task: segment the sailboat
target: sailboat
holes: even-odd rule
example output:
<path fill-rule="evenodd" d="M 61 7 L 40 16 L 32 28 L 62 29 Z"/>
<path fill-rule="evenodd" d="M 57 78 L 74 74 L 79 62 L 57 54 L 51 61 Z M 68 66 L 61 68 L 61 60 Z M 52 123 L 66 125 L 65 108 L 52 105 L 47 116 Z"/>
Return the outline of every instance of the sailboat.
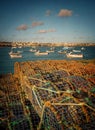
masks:
<path fill-rule="evenodd" d="M 22 56 L 20 52 L 13 52 L 14 48 L 15 48 L 17 47 L 12 47 L 10 52 L 9 53 L 10 57 L 13 58 L 21 58 Z"/>

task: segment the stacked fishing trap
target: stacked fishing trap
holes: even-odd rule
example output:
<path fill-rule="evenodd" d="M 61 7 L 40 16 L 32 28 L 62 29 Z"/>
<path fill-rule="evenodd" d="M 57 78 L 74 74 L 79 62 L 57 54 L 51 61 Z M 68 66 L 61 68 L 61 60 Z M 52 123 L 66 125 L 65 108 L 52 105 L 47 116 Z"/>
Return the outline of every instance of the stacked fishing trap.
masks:
<path fill-rule="evenodd" d="M 39 130 L 43 128 L 47 130 L 87 130 L 94 129 L 95 111 L 95 104 L 94 106 L 95 100 L 95 73 L 94 64 L 84 64 L 80 62 L 78 63 L 74 61 L 67 63 L 69 62 L 63 61 L 45 61 L 43 62 L 39 61 L 37 62 L 24 62 L 19 64 L 21 71 L 20 73 L 27 99 L 29 99 L 32 104 L 35 111 L 36 111 L 40 118 L 40 122 L 38 124 L 37 129 Z"/>
<path fill-rule="evenodd" d="M 29 113 L 27 109 L 28 109 L 25 104 L 24 101 L 25 100 L 21 90 L 19 80 L 12 75 L 13 74 L 7 74 L 9 75 L 1 76 L 0 79 L 0 129 L 5 130 L 30 130 L 32 128 L 32 124 L 31 120 L 29 116 Z"/>
<path fill-rule="evenodd" d="M 95 128 L 95 64 L 91 63 L 86 63 L 71 61 L 59 61 L 55 60 L 57 61 L 43 61 L 29 62 L 25 62 L 15 63 L 15 71 L 14 76 L 12 75 L 8 75 L 7 78 L 1 77 L 0 83 L 0 105 L 1 103 L 0 110 L 0 126 L 2 126 L 2 128 L 6 126 L 6 130 L 42 130 L 94 130 Z"/>

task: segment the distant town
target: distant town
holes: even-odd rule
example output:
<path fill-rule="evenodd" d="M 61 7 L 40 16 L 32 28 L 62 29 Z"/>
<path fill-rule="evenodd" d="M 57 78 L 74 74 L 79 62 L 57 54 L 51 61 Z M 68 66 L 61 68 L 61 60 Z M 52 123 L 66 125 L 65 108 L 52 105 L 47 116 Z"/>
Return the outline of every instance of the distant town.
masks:
<path fill-rule="evenodd" d="M 66 42 L 62 43 L 64 42 L 60 43 L 45 43 L 31 42 L 0 42 L 0 47 L 7 47 L 5 46 L 10 47 L 20 47 L 18 46 L 24 47 L 37 46 L 67 46 L 69 47 L 72 46 L 70 47 L 75 46 L 95 46 L 95 43 L 68 43 Z"/>

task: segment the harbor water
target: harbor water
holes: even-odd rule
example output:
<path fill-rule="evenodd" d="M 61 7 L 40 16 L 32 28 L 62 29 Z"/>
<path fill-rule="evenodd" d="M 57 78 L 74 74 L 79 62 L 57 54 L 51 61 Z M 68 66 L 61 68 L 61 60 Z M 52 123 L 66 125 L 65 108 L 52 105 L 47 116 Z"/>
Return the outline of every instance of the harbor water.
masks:
<path fill-rule="evenodd" d="M 51 52 L 47 55 L 40 55 L 38 56 L 34 54 L 36 53 L 28 51 L 33 47 L 28 47 L 16 48 L 17 50 L 21 52 L 22 57 L 20 58 L 11 58 L 9 54 L 10 50 L 11 52 L 11 47 L 0 47 L 0 74 L 14 73 L 14 63 L 17 62 L 29 61 L 42 60 L 50 60 L 48 59 L 55 60 L 84 60 L 82 59 L 86 60 L 90 60 L 95 59 L 95 46 L 89 46 L 83 47 L 83 50 L 82 47 L 74 47 L 64 48 L 63 46 L 59 46 L 61 47 L 56 47 L 54 48 L 54 52 Z M 65 52 L 68 48 L 68 52 L 71 51 L 76 50 L 80 50 L 81 52 L 82 55 L 83 53 L 83 57 L 81 58 L 68 58 L 66 55 L 66 53 L 61 54 L 57 52 L 59 51 L 62 50 L 64 51 L 65 48 L 66 49 Z M 41 51 L 42 52 L 46 52 L 44 51 L 50 50 L 50 47 L 45 47 L 46 46 L 42 47 L 38 47 L 37 49 Z"/>

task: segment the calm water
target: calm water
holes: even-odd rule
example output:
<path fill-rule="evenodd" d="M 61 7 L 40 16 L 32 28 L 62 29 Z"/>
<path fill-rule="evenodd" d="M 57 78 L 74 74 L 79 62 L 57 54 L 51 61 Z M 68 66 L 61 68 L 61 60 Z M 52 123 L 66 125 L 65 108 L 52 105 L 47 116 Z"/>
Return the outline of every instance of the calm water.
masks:
<path fill-rule="evenodd" d="M 81 47 L 77 47 L 69 48 L 68 50 L 70 51 L 74 49 L 75 51 L 75 49 L 80 50 L 83 55 L 83 58 L 67 58 L 66 54 L 59 54 L 58 51 L 63 49 L 63 47 L 57 47 L 55 48 L 55 52 L 51 53 L 48 54 L 50 55 L 42 56 L 35 56 L 34 53 L 29 51 L 31 48 L 32 47 L 19 48 L 20 51 L 22 51 L 22 58 L 15 58 L 11 59 L 8 53 L 11 51 L 11 47 L 1 47 L 0 50 L 0 74 L 12 73 L 14 72 L 14 64 L 16 61 L 20 62 L 25 61 L 29 61 L 33 60 L 31 61 L 40 60 L 55 59 L 59 60 L 62 59 L 70 60 L 72 59 L 76 60 L 85 59 L 94 59 L 95 57 L 95 46 L 91 47 L 85 47 L 85 50 L 82 50 L 81 51 Z M 51 49 L 48 47 L 39 47 L 38 49 L 42 51 L 45 51 Z"/>

